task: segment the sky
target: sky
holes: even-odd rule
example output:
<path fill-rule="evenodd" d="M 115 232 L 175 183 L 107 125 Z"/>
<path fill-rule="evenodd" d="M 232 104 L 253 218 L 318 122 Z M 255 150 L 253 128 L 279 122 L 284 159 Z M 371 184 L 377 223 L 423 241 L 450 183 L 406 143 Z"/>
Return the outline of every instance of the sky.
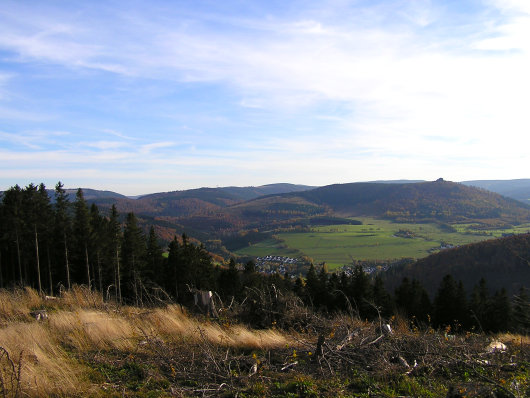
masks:
<path fill-rule="evenodd" d="M 347 0 L 290 1 L 196 0 L 104 1 L 2 0 L 0 7 L 0 191 L 14 185 L 44 182 L 50 189 L 60 180 L 68 188 L 82 187 L 109 190 L 128 195 L 216 186 L 252 186 L 283 182 L 312 185 L 395 179 L 454 180 L 530 178 L 530 2 L 526 0 L 413 0 L 409 1 Z"/>

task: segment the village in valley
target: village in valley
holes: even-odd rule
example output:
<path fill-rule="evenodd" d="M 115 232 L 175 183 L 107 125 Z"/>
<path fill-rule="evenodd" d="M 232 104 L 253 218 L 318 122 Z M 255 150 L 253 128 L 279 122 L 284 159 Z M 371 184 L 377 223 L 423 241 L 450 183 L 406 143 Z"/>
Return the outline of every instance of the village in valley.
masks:
<path fill-rule="evenodd" d="M 274 273 L 297 275 L 301 270 L 305 262 L 301 261 L 301 259 L 282 256 L 270 255 L 260 257 L 256 257 L 256 271 L 266 274 L 276 274 Z"/>
<path fill-rule="evenodd" d="M 255 262 L 257 271 L 261 273 L 270 275 L 275 274 L 288 274 L 293 278 L 301 273 L 305 274 L 310 265 L 305 258 L 294 258 L 276 255 L 268 255 L 266 256 L 256 257 Z M 360 265 L 365 273 L 370 274 L 387 271 L 392 266 L 414 261 L 411 259 L 401 259 L 392 261 L 368 261 L 352 260 L 352 262 L 344 265 L 337 270 L 343 272 L 348 276 L 352 276 L 356 267 Z M 317 269 L 325 266 L 325 262 L 314 264 Z"/>

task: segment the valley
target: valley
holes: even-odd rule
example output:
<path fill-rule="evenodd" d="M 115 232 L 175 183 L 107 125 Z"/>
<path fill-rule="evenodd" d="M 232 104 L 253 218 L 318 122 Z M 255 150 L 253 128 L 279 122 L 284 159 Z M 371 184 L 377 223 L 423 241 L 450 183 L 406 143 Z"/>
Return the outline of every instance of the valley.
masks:
<path fill-rule="evenodd" d="M 500 237 L 507 234 L 525 233 L 530 231 L 530 222 L 509 228 L 496 228 L 485 229 L 479 224 L 456 224 L 449 226 L 445 224 L 433 223 L 399 223 L 368 217 L 361 217 L 362 225 L 344 225 L 314 226 L 307 232 L 280 232 L 267 239 L 236 251 L 237 255 L 254 257 L 268 255 L 308 256 L 316 263 L 326 262 L 330 271 L 350 263 L 354 260 L 384 262 L 406 258 L 416 259 L 425 257 L 444 248 L 448 248 Z M 399 231 L 408 231 L 408 237 L 400 236 Z"/>
<path fill-rule="evenodd" d="M 154 225 L 159 238 L 166 244 L 176 235 L 185 234 L 203 243 L 209 251 L 226 259 L 230 256 L 253 257 L 268 255 L 306 256 L 318 263 L 326 262 L 331 270 L 355 260 L 388 260 L 406 258 L 420 258 L 449 245 L 456 246 L 513 233 L 527 232 L 530 219 L 530 206 L 522 202 L 484 189 L 440 179 L 432 182 L 356 183 L 331 185 L 318 188 L 291 184 L 275 184 L 259 187 L 246 187 L 204 188 L 153 194 L 131 199 L 103 192 L 100 198 L 93 193 L 88 200 L 104 209 L 115 204 L 122 215 L 134 211 L 145 231 L 149 225 Z"/>

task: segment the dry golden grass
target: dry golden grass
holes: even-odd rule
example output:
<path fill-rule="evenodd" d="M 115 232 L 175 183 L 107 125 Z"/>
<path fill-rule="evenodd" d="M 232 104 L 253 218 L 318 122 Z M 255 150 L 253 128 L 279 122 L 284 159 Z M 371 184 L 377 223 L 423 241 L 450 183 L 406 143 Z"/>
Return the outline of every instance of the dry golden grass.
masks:
<path fill-rule="evenodd" d="M 48 327 L 57 337 L 58 342 L 81 352 L 92 350 L 103 350 L 108 349 L 129 350 L 135 347 L 135 340 L 140 335 L 135 330 L 130 321 L 119 315 L 100 312 L 92 310 L 81 309 L 75 312 L 59 312 L 50 316 Z"/>
<path fill-rule="evenodd" d="M 0 341 L 3 348 L 9 353 L 11 358 L 18 363 L 20 359 L 21 371 L 20 383 L 24 393 L 33 396 L 65 395 L 74 392 L 81 384 L 79 368 L 75 362 L 70 360 L 64 351 L 54 338 L 53 331 L 41 323 L 28 323 L 16 322 L 0 330 Z M 8 362 L 2 362 L 2 375 L 8 375 L 10 371 Z"/>
<path fill-rule="evenodd" d="M 286 356 L 292 360 L 295 354 L 294 348 L 301 353 L 315 349 L 317 335 L 322 333 L 330 347 L 343 357 L 347 354 L 350 361 L 367 361 L 394 369 L 397 365 L 391 363 L 390 353 L 401 347 L 408 353 L 415 352 L 415 347 L 422 344 L 429 348 L 418 352 L 450 348 L 453 343 L 433 334 L 422 336 L 421 331 L 411 330 L 406 320 L 399 317 L 391 319 L 396 338 L 380 340 L 377 324 L 338 316 L 332 320 L 315 318 L 315 323 L 323 331 L 318 333 L 303 332 L 298 336 L 285 334 L 276 330 L 255 331 L 240 325 L 223 325 L 207 320 L 201 320 L 188 315 L 179 305 L 171 305 L 161 308 L 143 309 L 131 307 L 117 308 L 104 302 L 99 294 L 77 287 L 55 300 L 46 300 L 31 289 L 20 289 L 12 291 L 0 291 L 0 395 L 13 396 L 19 363 L 21 395 L 33 397 L 62 396 L 91 396 L 103 394 L 101 387 L 89 380 L 87 375 L 94 371 L 88 364 L 112 362 L 112 358 L 120 358 L 113 363 L 123 363 L 123 358 L 147 358 L 152 361 L 162 361 L 174 379 L 182 372 L 192 369 L 191 373 L 181 377 L 202 377 L 205 366 L 210 368 L 211 374 L 217 375 L 228 365 L 227 374 L 232 375 L 231 362 L 222 360 L 230 352 L 240 354 L 239 348 L 254 350 L 276 350 L 281 366 L 285 366 Z M 508 334 L 494 336 L 508 345 L 530 346 L 530 337 Z M 478 335 L 476 345 L 467 347 L 479 355 L 490 337 Z M 29 315 L 34 309 L 47 309 L 49 319 L 39 322 Z M 344 345 L 344 339 L 352 330 L 356 332 L 349 346 Z M 243 359 L 240 366 L 245 375 L 249 372 Z M 308 359 L 305 364 L 309 367 L 317 363 Z M 334 351 L 328 351 L 328 357 L 333 358 Z M 341 343 L 345 350 L 337 348 Z M 382 343 L 371 344 L 376 340 Z"/>
<path fill-rule="evenodd" d="M 530 335 L 523 335 L 507 333 L 504 333 L 497 336 L 497 339 L 504 343 L 509 344 L 516 346 L 518 345 L 525 346 L 530 346 Z"/>
<path fill-rule="evenodd" d="M 144 334 L 157 336 L 167 341 L 177 342 L 184 340 L 190 340 L 195 341 L 199 339 L 205 339 L 214 344 L 232 347 L 238 347 L 266 349 L 280 347 L 290 342 L 286 336 L 274 330 L 260 331 L 253 331 L 238 325 L 224 327 L 215 323 L 207 322 L 200 322 L 189 317 L 181 310 L 179 306 L 173 305 L 164 308 L 160 308 L 141 314 L 137 317 L 137 326 Z"/>
<path fill-rule="evenodd" d="M 16 319 L 21 320 L 25 318 L 29 315 L 29 310 L 43 305 L 43 301 L 35 290 L 28 288 L 22 289 L 18 288 L 11 291 L 3 290 L 5 289 L 0 290 L 0 321 L 4 322 Z"/>
<path fill-rule="evenodd" d="M 103 300 L 101 293 L 94 291 L 90 290 L 83 286 L 75 286 L 71 289 L 62 293 L 59 303 L 62 308 L 68 307 L 72 309 L 87 308 L 96 309 L 106 309 L 108 306 Z"/>
<path fill-rule="evenodd" d="M 220 346 L 268 349 L 283 346 L 290 341 L 278 331 L 253 331 L 238 325 L 224 327 L 212 322 L 196 320 L 186 314 L 180 307 L 175 305 L 148 310 L 126 307 L 117 311 L 112 307 L 107 307 L 98 295 L 78 286 L 59 299 L 46 301 L 31 289 L 0 292 L 0 317 L 5 323 L 0 329 L 0 346 L 5 349 L 16 367 L 21 360 L 21 376 L 20 380 L 22 391 L 29 396 L 69 395 L 82 395 L 90 392 L 90 385 L 83 375 L 87 369 L 74 358 L 88 352 L 114 350 L 125 352 L 140 350 L 146 338 L 156 337 L 165 344 L 176 345 L 188 342 L 206 341 Z M 49 320 L 37 321 L 29 315 L 33 309 L 47 308 Z M 4 357 L 0 370 L 5 379 L 13 369 Z"/>

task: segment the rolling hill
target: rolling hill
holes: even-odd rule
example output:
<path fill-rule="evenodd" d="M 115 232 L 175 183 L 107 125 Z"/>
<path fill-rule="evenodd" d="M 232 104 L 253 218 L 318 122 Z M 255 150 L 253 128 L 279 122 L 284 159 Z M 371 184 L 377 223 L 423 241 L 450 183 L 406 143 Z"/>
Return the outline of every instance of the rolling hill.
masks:
<path fill-rule="evenodd" d="M 326 218 L 367 216 L 399 222 L 433 222 L 446 224 L 457 223 L 479 223 L 486 227 L 512 225 L 530 221 L 530 206 L 520 202 L 483 189 L 446 181 L 439 180 L 434 182 L 394 182 L 336 184 L 317 188 L 287 184 L 275 184 L 259 187 L 239 187 L 207 188 L 151 194 L 134 199 L 110 192 L 100 192 L 93 190 L 85 190 L 85 199 L 98 205 L 104 213 L 114 203 L 122 215 L 133 211 L 143 225 L 154 225 L 162 240 L 168 241 L 176 234 L 185 233 L 204 242 L 217 242 L 211 250 L 225 253 L 221 247 L 242 230 L 274 231 L 280 228 L 303 227 L 314 224 L 314 220 Z"/>
<path fill-rule="evenodd" d="M 238 187 L 202 188 L 179 191 L 156 193 L 142 196 L 136 199 L 132 199 L 118 194 L 112 195 L 108 194 L 94 195 L 87 197 L 87 202 L 96 203 L 100 208 L 109 209 L 114 203 L 121 214 L 133 212 L 141 219 L 157 225 L 157 234 L 164 240 L 169 241 L 174 234 L 180 234 L 184 232 L 203 241 L 208 239 L 215 238 L 226 231 L 235 231 L 247 227 L 250 221 L 236 211 L 229 210 L 230 207 L 264 195 L 297 192 L 313 188 L 308 186 L 281 183 L 254 187 Z"/>
<path fill-rule="evenodd" d="M 247 214 L 250 209 L 255 213 L 260 209 L 265 213 L 278 209 L 287 211 L 291 209 L 296 216 L 309 216 L 319 213 L 330 213 L 336 215 L 352 217 L 363 215 L 381 217 L 398 221 L 419 221 L 436 220 L 447 222 L 519 223 L 530 219 L 530 207 L 513 199 L 507 198 L 495 193 L 453 182 L 440 180 L 433 182 L 407 183 L 365 183 L 335 184 L 301 192 L 283 194 L 256 199 L 236 206 L 242 214 Z"/>
<path fill-rule="evenodd" d="M 109 200 L 123 199 L 127 199 L 127 197 L 121 194 L 115 192 L 103 190 L 98 190 L 87 188 L 82 188 L 85 199 L 89 201 L 93 201 L 111 199 Z M 65 189 L 66 194 L 67 193 L 70 200 L 74 202 L 77 191 L 77 189 Z M 50 189 L 49 194 L 52 199 L 54 196 L 54 191 Z"/>
<path fill-rule="evenodd" d="M 115 203 L 120 213 L 135 212 L 139 217 L 147 219 L 159 226 L 159 230 L 164 239 L 185 232 L 200 239 L 218 239 L 244 229 L 273 230 L 279 227 L 305 225 L 316 217 L 346 217 L 369 216 L 404 222 L 431 222 L 455 223 L 476 222 L 487 225 L 519 224 L 530 220 L 530 206 L 520 202 L 483 189 L 441 180 L 433 182 L 403 183 L 360 183 L 338 184 L 315 188 L 288 184 L 276 184 L 259 187 L 241 187 L 207 188 L 151 194 L 135 199 L 108 193 L 93 196 L 89 190 L 86 198 L 104 209 Z"/>

